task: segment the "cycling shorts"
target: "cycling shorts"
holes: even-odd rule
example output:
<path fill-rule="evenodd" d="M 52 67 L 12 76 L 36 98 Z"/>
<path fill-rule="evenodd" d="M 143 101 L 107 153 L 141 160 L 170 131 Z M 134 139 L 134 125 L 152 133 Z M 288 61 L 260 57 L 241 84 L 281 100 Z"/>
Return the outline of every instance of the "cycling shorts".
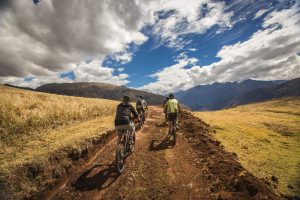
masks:
<path fill-rule="evenodd" d="M 176 113 L 167 113 L 167 120 L 170 121 L 176 121 L 177 119 L 178 114 Z"/>

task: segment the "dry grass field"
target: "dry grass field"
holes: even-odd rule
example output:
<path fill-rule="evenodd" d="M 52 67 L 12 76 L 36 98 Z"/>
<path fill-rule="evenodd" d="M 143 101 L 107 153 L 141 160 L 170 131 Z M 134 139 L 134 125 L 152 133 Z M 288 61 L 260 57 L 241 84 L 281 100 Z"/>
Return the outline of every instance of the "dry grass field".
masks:
<path fill-rule="evenodd" d="M 15 170 L 22 168 L 22 166 L 47 166 L 48 158 L 61 150 L 76 149 L 81 149 L 81 146 L 87 145 L 86 141 L 91 140 L 108 131 L 114 128 L 113 123 L 113 119 L 117 103 L 117 101 L 56 95 L 29 91 L 0 86 L 0 176 L 5 177 L 9 181 L 14 179 Z M 29 180 L 18 180 L 25 182 L 21 185 L 28 188 L 18 190 L 31 191 L 36 190 L 36 185 L 31 184 Z"/>
<path fill-rule="evenodd" d="M 286 194 L 296 195 L 300 195 L 300 103 L 300 98 L 282 99 L 253 104 L 211 112 L 196 112 L 195 115 L 204 120 L 212 126 L 215 138 L 220 141 L 225 148 L 229 151 L 236 153 L 239 160 L 243 166 L 258 177 L 267 179 L 279 191 Z"/>

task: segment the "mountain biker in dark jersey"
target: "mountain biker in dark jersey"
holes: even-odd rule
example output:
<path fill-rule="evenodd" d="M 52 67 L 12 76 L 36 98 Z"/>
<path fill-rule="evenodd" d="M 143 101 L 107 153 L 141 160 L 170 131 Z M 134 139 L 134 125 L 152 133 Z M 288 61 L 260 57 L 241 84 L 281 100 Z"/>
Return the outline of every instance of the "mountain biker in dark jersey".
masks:
<path fill-rule="evenodd" d="M 176 120 L 176 129 L 178 129 L 178 112 L 179 114 L 181 110 L 180 105 L 177 99 L 174 98 L 174 94 L 170 94 L 169 96 L 169 100 L 165 103 L 164 110 L 164 111 L 167 115 L 167 121 L 170 122 L 174 120 Z M 172 123 L 169 123 L 169 127 L 171 124 Z"/>
<path fill-rule="evenodd" d="M 145 110 L 148 109 L 148 106 L 142 95 L 138 98 L 138 99 L 136 103 L 136 109 L 139 115 L 140 114 L 142 113 L 143 115 L 144 120 L 143 118 L 144 122 L 145 120 Z"/>
<path fill-rule="evenodd" d="M 134 118 L 138 118 L 138 114 L 134 107 L 130 104 L 130 96 L 124 96 L 123 99 L 123 101 L 117 106 L 115 120 L 115 124 L 116 132 L 118 135 L 118 142 L 119 142 L 122 136 L 122 131 L 120 130 L 129 130 L 131 133 L 135 131 L 135 126 L 133 120 Z M 133 116 L 133 117 L 131 116 L 132 114 Z"/>

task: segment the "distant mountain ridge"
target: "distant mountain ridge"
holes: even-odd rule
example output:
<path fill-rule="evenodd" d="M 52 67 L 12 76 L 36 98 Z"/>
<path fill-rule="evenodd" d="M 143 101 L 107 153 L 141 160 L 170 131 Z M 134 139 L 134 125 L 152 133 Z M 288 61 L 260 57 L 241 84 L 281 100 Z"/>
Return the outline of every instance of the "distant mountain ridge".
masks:
<path fill-rule="evenodd" d="M 288 81 L 265 81 L 251 80 L 251 79 L 240 82 L 215 83 L 208 85 L 200 85 L 192 88 L 188 90 L 179 92 L 175 94 L 180 101 L 194 110 L 217 110 L 228 107 L 233 106 L 256 102 L 277 98 L 292 96 L 299 96 L 300 94 L 299 82 L 300 78 L 299 78 Z"/>
<path fill-rule="evenodd" d="M 36 91 L 57 94 L 72 96 L 88 97 L 93 98 L 98 98 L 116 100 L 121 100 L 123 95 L 127 95 L 131 96 L 133 100 L 136 100 L 141 94 L 149 105 L 156 105 L 161 104 L 166 99 L 163 96 L 155 94 L 149 92 L 141 91 L 125 87 L 126 86 L 118 86 L 110 84 L 93 82 L 80 82 L 78 83 L 56 83 L 46 84 L 36 88 Z"/>

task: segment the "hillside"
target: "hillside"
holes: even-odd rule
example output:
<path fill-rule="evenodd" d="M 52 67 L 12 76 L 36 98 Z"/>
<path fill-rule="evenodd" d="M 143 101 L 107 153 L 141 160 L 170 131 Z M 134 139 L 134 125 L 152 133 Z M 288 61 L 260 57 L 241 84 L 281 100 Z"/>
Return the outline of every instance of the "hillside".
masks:
<path fill-rule="evenodd" d="M 36 87 L 36 91 L 58 94 L 73 96 L 87 97 L 108 99 L 120 101 L 123 95 L 130 95 L 135 101 L 142 94 L 144 98 L 148 104 L 153 105 L 161 105 L 165 98 L 165 97 L 151 93 L 128 88 L 124 86 L 117 86 L 109 84 L 103 83 L 81 82 L 83 83 L 55 83 L 43 85 L 37 88 Z"/>
<path fill-rule="evenodd" d="M 208 134 L 209 125 L 198 119 L 189 112 L 183 110 L 180 116 L 180 131 L 177 136 L 176 143 L 168 134 L 168 127 L 163 125 L 164 117 L 162 107 L 150 105 L 144 127 L 136 132 L 136 140 L 135 151 L 127 157 L 125 170 L 122 174 L 118 174 L 115 169 L 115 154 L 117 137 L 114 131 L 113 118 L 117 101 L 57 95 L 35 92 L 0 86 L 0 128 L 0 199 L 40 199 L 79 200 L 102 199 L 181 199 L 190 198 L 211 200 L 220 199 L 229 199 L 233 200 L 246 199 L 260 199 L 279 200 L 280 198 L 268 184 L 249 173 L 235 158 L 232 154 L 224 150 L 222 146 Z"/>
<path fill-rule="evenodd" d="M 80 97 L 72 97 L 22 90 L 4 86 L 0 86 L 0 170 L 0 199 L 10 199 L 9 194 L 13 195 L 14 199 L 19 199 L 30 195 L 47 187 L 54 186 L 57 182 L 67 171 L 72 169 L 74 161 L 78 160 L 78 156 L 84 158 L 92 151 L 96 144 L 101 144 L 107 136 L 109 131 L 113 129 L 113 119 L 117 101 L 84 98 Z"/>
<path fill-rule="evenodd" d="M 182 91 L 176 94 L 179 100 L 186 105 L 190 107 L 194 110 L 217 110 L 229 107 L 268 100 L 279 98 L 288 97 L 300 96 L 300 78 L 299 78 L 288 81 L 265 81 L 247 80 L 242 82 L 214 83 L 210 85 L 203 85 L 197 86 L 186 91 Z"/>
<path fill-rule="evenodd" d="M 260 178 L 265 178 L 271 184 L 281 192 L 288 194 L 300 195 L 300 178 L 299 174 L 300 168 L 299 164 L 300 162 L 299 154 L 300 144 L 300 98 L 286 98 L 242 106 L 234 108 L 211 112 L 197 112 L 196 115 L 212 126 L 212 131 L 215 132 L 214 137 L 221 142 L 225 149 L 236 154 L 239 160 L 245 168 Z"/>

